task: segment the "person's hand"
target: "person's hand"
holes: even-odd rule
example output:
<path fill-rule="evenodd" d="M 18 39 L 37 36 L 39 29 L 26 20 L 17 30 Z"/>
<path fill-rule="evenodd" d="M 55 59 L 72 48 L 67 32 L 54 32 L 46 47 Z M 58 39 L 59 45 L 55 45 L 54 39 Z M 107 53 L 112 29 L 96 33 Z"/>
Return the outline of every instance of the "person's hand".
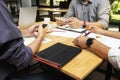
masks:
<path fill-rule="evenodd" d="M 68 26 L 69 24 L 71 28 L 79 28 L 83 26 L 83 21 L 81 21 L 78 19 L 74 17 L 72 17 L 68 19 Z"/>
<path fill-rule="evenodd" d="M 105 30 L 101 28 L 96 26 L 91 26 L 87 29 L 94 33 L 102 34 L 104 31 Z"/>
<path fill-rule="evenodd" d="M 55 17 L 56 23 L 59 27 L 60 26 L 67 24 L 64 22 L 66 22 L 66 18 L 62 17 Z"/>
<path fill-rule="evenodd" d="M 38 29 L 37 37 L 42 37 L 48 32 L 48 28 L 50 27 L 47 26 L 44 28 L 40 25 Z"/>
<path fill-rule="evenodd" d="M 20 30 L 22 33 L 23 37 L 28 37 L 35 36 L 35 34 L 34 34 L 37 30 L 39 26 L 39 24 L 35 24 L 30 27 L 24 30 Z"/>
<path fill-rule="evenodd" d="M 76 38 L 73 40 L 73 42 L 74 44 L 79 47 L 83 48 L 87 48 L 86 42 L 88 38 L 89 37 L 84 36 L 80 36 Z"/>
<path fill-rule="evenodd" d="M 31 27 L 27 29 L 29 36 L 34 36 L 34 34 L 37 30 L 39 26 L 39 24 L 35 23 L 37 24 L 32 25 Z"/>

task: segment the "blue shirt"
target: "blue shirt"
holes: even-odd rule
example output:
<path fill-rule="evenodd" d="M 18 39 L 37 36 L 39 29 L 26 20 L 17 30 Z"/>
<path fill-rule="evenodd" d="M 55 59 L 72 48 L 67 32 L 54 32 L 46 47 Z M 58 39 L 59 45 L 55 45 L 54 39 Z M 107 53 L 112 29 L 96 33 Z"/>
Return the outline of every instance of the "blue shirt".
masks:
<path fill-rule="evenodd" d="M 83 1 L 84 0 L 72 0 L 69 6 L 69 10 L 68 11 L 65 15 L 64 17 L 68 17 L 66 18 L 71 17 L 75 17 L 82 21 L 95 22 L 99 22 L 105 27 L 103 28 L 107 28 L 109 23 L 109 17 L 110 9 L 110 5 L 109 0 L 89 0 L 88 4 L 86 6 Z"/>
<path fill-rule="evenodd" d="M 32 59 L 32 52 L 31 48 L 28 47 L 24 45 L 24 43 L 21 33 L 17 27 L 17 25 L 15 25 L 11 15 L 10 14 L 9 10 L 7 9 L 6 5 L 5 5 L 3 0 L 0 0 L 0 60 L 5 60 L 10 63 L 15 65 L 20 69 L 24 68 L 29 64 Z"/>

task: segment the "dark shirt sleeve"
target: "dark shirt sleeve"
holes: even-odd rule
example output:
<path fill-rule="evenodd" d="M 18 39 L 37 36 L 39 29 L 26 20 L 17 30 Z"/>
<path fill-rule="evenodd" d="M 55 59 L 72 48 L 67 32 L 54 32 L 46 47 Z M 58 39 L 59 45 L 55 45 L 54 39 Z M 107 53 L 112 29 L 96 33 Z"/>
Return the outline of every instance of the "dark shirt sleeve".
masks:
<path fill-rule="evenodd" d="M 31 50 L 32 49 L 24 45 L 23 39 L 18 39 L 18 40 L 15 40 L 11 42 L 8 42 L 7 44 L 4 44 L 8 46 L 5 46 L 5 49 L 4 49 L 4 47 L 3 48 L 4 50 L 5 50 L 4 54 L 1 56 L 1 59 L 4 59 L 7 60 L 7 62 L 11 63 L 12 64 L 16 65 L 18 69 L 22 69 L 29 65 L 28 65 L 31 61 L 32 60 L 32 50 Z M 6 51 L 5 49 L 7 49 Z M 2 52 L 3 52 L 3 51 Z"/>
<path fill-rule="evenodd" d="M 12 17 L 10 14 L 10 13 L 7 8 L 6 3 L 5 5 L 4 0 L 0 0 L 0 60 L 6 60 L 8 62 L 17 66 L 17 68 L 21 69 L 26 67 L 30 62 L 32 58 L 32 50 L 28 47 L 24 45 L 24 41 L 23 41 L 21 33 L 17 27 L 16 24 L 14 24 Z"/>

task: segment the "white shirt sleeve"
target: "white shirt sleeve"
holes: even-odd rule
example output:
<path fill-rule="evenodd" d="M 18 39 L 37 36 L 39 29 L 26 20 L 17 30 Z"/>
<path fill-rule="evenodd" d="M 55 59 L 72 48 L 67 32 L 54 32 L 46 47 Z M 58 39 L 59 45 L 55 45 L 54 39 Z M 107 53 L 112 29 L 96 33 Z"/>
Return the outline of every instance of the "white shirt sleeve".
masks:
<path fill-rule="evenodd" d="M 108 59 L 111 64 L 117 69 L 120 70 L 120 49 L 115 49 L 111 48 L 108 53 Z"/>

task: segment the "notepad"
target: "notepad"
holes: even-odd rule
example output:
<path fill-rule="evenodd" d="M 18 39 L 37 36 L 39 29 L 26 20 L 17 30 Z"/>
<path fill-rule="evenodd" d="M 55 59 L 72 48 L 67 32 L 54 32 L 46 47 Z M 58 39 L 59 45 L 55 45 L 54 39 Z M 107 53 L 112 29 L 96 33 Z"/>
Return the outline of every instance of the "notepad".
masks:
<path fill-rule="evenodd" d="M 57 43 L 53 45 L 42 51 L 38 53 L 33 56 L 34 59 L 39 61 L 45 64 L 55 68 L 58 69 L 59 69 L 72 59 L 83 50 L 80 48 L 75 47 L 66 45 L 61 43 Z"/>

